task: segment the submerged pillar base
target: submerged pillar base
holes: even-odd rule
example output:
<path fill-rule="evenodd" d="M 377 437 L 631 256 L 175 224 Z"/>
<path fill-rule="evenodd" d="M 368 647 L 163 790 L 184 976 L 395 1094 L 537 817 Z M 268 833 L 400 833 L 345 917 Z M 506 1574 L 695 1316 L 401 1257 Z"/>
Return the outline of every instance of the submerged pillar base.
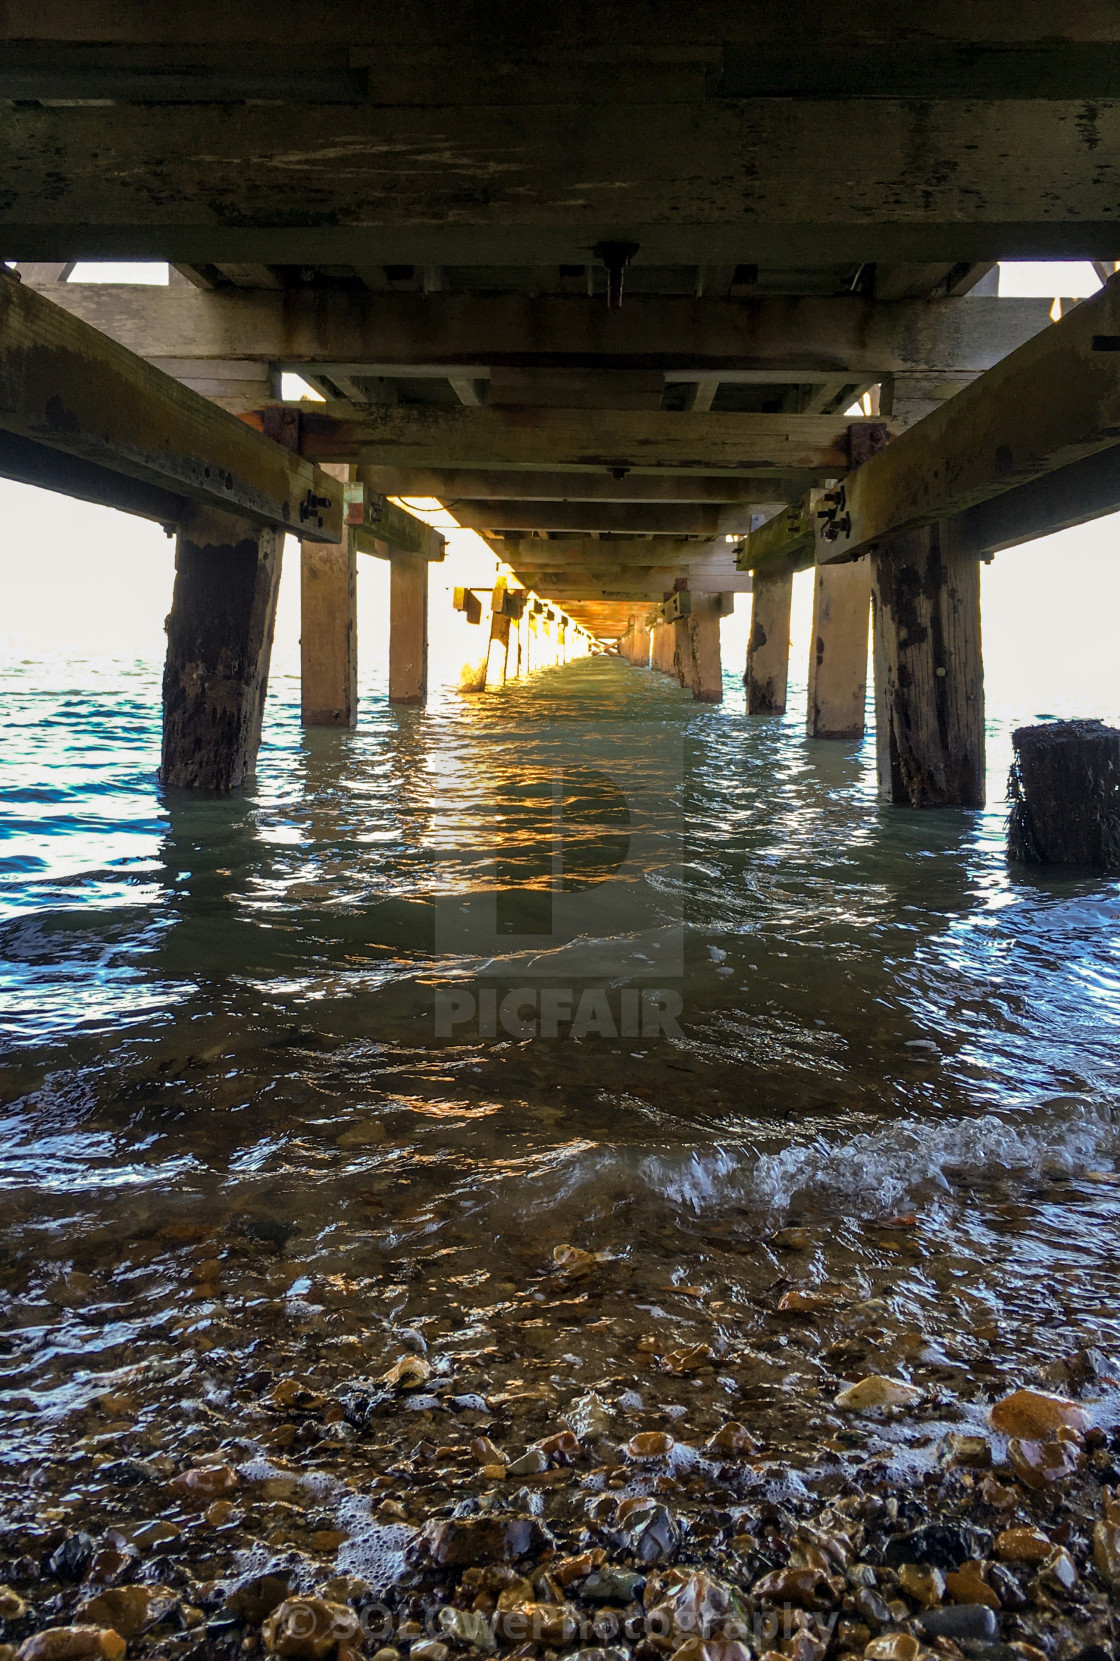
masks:
<path fill-rule="evenodd" d="M 813 620 L 809 670 L 807 730 L 809 737 L 842 740 L 859 739 L 864 733 L 867 678 L 868 641 L 872 575 L 870 559 L 866 556 L 852 563 L 818 566 L 814 570 Z"/>
<path fill-rule="evenodd" d="M 393 553 L 390 563 L 389 703 L 401 705 L 422 705 L 427 694 L 427 669 L 428 561 L 421 556 Z"/>
<path fill-rule="evenodd" d="M 749 637 L 745 679 L 748 714 L 782 715 L 786 707 L 788 671 L 790 618 L 793 572 L 783 566 L 775 570 L 755 571 L 753 579 L 751 628 Z"/>

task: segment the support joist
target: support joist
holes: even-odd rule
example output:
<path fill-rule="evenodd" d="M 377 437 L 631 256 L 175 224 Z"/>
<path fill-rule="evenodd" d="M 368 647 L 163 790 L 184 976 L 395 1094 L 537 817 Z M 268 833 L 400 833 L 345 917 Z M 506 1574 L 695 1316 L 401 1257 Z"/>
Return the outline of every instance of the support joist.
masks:
<path fill-rule="evenodd" d="M 752 505 L 726 506 L 682 503 L 544 502 L 523 503 L 518 501 L 458 502 L 449 505 L 449 509 L 461 527 L 485 531 L 503 530 L 596 531 L 619 534 L 717 537 L 749 531 Z"/>
<path fill-rule="evenodd" d="M 1113 280 L 1096 296 L 1081 303 L 1060 322 L 1020 348 L 845 478 L 832 518 L 818 521 L 817 558 L 820 564 L 848 559 L 905 532 L 951 518 L 1115 445 L 1120 434 L 1120 283 Z"/>
<path fill-rule="evenodd" d="M 461 501 L 476 509 L 485 502 L 645 504 L 745 504 L 757 509 L 782 497 L 781 480 L 756 481 L 750 478 L 689 472 L 654 474 L 632 471 L 620 479 L 607 472 L 526 471 L 517 469 L 460 471 L 429 468 L 368 467 L 362 476 L 383 495 L 411 498 L 438 498 L 454 512 Z"/>
<path fill-rule="evenodd" d="M 0 430 L 24 441 L 159 490 L 239 516 L 253 523 L 291 530 L 307 539 L 338 542 L 342 527 L 341 487 L 310 463 L 263 436 L 14 279 L 0 277 Z M 65 489 L 65 469 L 60 469 L 58 488 Z"/>

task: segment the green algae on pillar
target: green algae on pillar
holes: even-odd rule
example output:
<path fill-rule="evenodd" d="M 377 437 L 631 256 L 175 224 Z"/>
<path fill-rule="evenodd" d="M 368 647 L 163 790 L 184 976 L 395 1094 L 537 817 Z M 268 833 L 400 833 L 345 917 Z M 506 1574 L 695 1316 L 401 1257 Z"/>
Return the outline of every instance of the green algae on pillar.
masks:
<path fill-rule="evenodd" d="M 970 547 L 956 546 L 951 526 L 943 522 L 892 537 L 871 555 L 879 795 L 885 802 L 914 807 L 981 807 L 984 802 L 984 702 L 978 559 Z"/>
<path fill-rule="evenodd" d="M 208 507 L 192 505 L 179 528 L 172 607 L 167 620 L 167 652 L 163 684 L 163 737 L 160 776 L 163 785 L 226 792 L 236 789 L 253 770 L 260 741 L 281 564 L 282 533 Z"/>
<path fill-rule="evenodd" d="M 424 556 L 393 553 L 390 563 L 389 703 L 404 705 L 421 705 L 426 701 L 428 658 L 427 622 L 428 608 L 428 562 Z"/>
<path fill-rule="evenodd" d="M 755 570 L 753 583 L 751 628 L 749 637 L 745 681 L 747 692 L 747 710 L 749 714 L 780 715 L 785 712 L 787 691 L 790 617 L 793 574 L 788 565 L 773 569 Z"/>
<path fill-rule="evenodd" d="M 870 560 L 866 557 L 847 564 L 818 566 L 814 570 L 812 641 L 809 666 L 807 730 L 809 737 L 840 740 L 861 738 L 864 730 L 867 676 L 868 642 L 872 574 Z"/>

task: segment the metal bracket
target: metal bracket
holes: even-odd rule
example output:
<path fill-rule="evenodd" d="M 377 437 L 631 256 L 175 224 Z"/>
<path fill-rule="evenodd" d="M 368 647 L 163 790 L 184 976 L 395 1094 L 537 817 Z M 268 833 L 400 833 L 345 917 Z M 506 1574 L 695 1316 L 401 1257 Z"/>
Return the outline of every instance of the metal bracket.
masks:
<path fill-rule="evenodd" d="M 305 524 L 313 520 L 317 528 L 322 529 L 324 522 L 323 514 L 320 510 L 330 509 L 332 503 L 330 497 L 317 495 L 310 487 L 300 503 L 299 514 L 301 523 Z"/>
<path fill-rule="evenodd" d="M 846 493 L 842 483 L 834 490 L 824 492 L 823 499 L 829 506 L 817 510 L 816 518 L 821 522 L 821 536 L 828 542 L 835 542 L 841 535 L 849 536 L 851 532 L 851 516 L 846 511 Z"/>

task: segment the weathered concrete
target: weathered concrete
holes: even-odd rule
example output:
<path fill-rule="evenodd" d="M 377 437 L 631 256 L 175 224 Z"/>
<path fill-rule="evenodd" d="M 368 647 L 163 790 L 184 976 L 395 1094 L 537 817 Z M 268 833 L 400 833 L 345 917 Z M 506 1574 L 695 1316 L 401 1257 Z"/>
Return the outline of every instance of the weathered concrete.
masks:
<path fill-rule="evenodd" d="M 723 701 L 720 622 L 722 605 L 719 595 L 693 595 L 687 621 L 691 666 L 691 685 L 694 698 L 700 701 L 712 703 Z"/>
<path fill-rule="evenodd" d="M 164 707 L 161 782 L 166 786 L 196 788 L 225 792 L 238 788 L 254 765 L 260 738 L 281 565 L 281 534 L 206 507 L 192 507 L 179 532 L 172 608 L 167 621 L 168 644 L 163 686 Z"/>
<path fill-rule="evenodd" d="M 774 567 L 755 574 L 745 680 L 747 692 L 747 710 L 749 714 L 779 715 L 785 712 L 788 672 L 790 614 L 793 576 L 789 569 Z"/>
<path fill-rule="evenodd" d="M 869 622 L 872 577 L 870 559 L 865 557 L 850 564 L 818 567 L 814 571 L 813 615 L 809 668 L 807 730 L 810 737 L 825 739 L 853 739 L 863 735 L 865 718 Z"/>
<path fill-rule="evenodd" d="M 400 554 L 390 560 L 389 702 L 394 704 L 417 705 L 424 703 L 427 692 L 427 669 L 428 561 L 420 556 Z"/>
<path fill-rule="evenodd" d="M 897 537 L 871 556 L 879 793 L 884 801 L 913 807 L 982 806 L 984 801 L 984 704 L 978 561 L 972 549 L 953 547 L 951 533 L 935 524 Z"/>
<path fill-rule="evenodd" d="M 354 536 L 348 533 L 341 544 L 301 543 L 301 718 L 305 725 L 353 727 L 357 720 L 357 555 Z"/>

